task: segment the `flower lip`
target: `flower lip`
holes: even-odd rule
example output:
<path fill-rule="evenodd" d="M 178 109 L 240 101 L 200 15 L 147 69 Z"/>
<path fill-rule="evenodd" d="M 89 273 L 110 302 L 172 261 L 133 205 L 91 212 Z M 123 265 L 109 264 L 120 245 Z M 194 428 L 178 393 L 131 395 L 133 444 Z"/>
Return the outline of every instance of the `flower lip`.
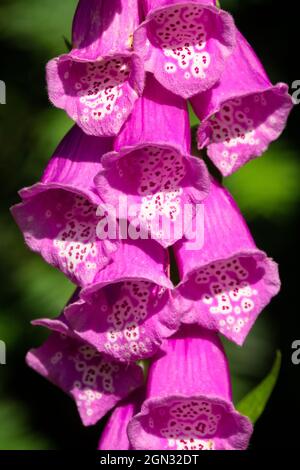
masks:
<path fill-rule="evenodd" d="M 243 344 L 258 314 L 280 290 L 280 282 L 277 264 L 263 252 L 257 249 L 249 249 L 242 252 L 236 252 L 224 259 L 219 259 L 187 272 L 175 291 L 175 304 L 182 313 L 181 320 L 182 324 L 190 324 L 197 323 L 210 329 L 219 331 L 229 339 L 235 342 L 239 345 Z"/>
<path fill-rule="evenodd" d="M 120 199 L 125 197 L 128 209 L 126 214 L 119 214 L 119 219 L 123 219 L 139 229 L 138 234 L 145 238 L 149 236 L 165 248 L 173 244 L 191 229 L 195 216 L 195 202 L 200 202 L 207 196 L 210 182 L 208 172 L 204 163 L 201 159 L 190 156 L 191 143 L 187 104 L 183 98 L 168 91 L 156 80 L 152 74 L 148 74 L 145 92 L 136 104 L 134 112 L 126 123 L 114 144 L 114 151 L 103 156 L 103 167 L 93 181 L 104 204 L 109 204 L 118 209 L 120 205 Z"/>
<path fill-rule="evenodd" d="M 137 450 L 151 449 L 176 450 L 195 450 L 199 449 L 210 450 L 238 450 L 246 449 L 253 430 L 252 425 L 248 419 L 237 412 L 230 401 L 215 396 L 201 395 L 188 396 L 180 394 L 175 394 L 167 397 L 150 398 L 144 402 L 140 413 L 133 418 L 128 427 L 128 434 L 132 447 Z"/>
<path fill-rule="evenodd" d="M 67 54 L 63 55 L 48 62 L 47 67 L 48 94 L 51 102 L 57 107 L 65 110 L 70 117 L 80 126 L 85 133 L 97 136 L 113 136 L 117 135 L 123 124 L 131 113 L 136 100 L 143 92 L 145 76 L 143 62 L 135 52 L 125 52 L 94 57 L 81 55 L 80 51 L 74 50 Z"/>
<path fill-rule="evenodd" d="M 207 92 L 193 97 L 191 103 L 196 114 L 200 120 L 197 136 L 199 149 L 208 146 L 208 155 L 224 176 L 228 176 L 250 160 L 261 155 L 268 147 L 270 143 L 279 137 L 283 130 L 293 105 L 293 100 L 289 94 L 287 85 L 281 82 L 273 86 L 256 54 L 241 33 L 236 30 L 237 44 L 218 83 Z"/>
<path fill-rule="evenodd" d="M 131 277 L 127 276 L 121 277 L 117 279 L 113 277 L 109 277 L 97 282 L 83 288 L 80 294 L 81 298 L 86 300 L 90 298 L 90 296 L 97 292 L 99 290 L 109 285 L 118 284 L 124 282 L 151 282 L 150 277 L 145 274 L 140 275 L 142 276 L 136 277 Z M 168 289 L 174 289 L 174 286 L 171 280 L 167 278 L 162 277 L 156 281 L 155 284 L 163 288 Z M 105 272 L 104 275 L 105 278 Z"/>
<path fill-rule="evenodd" d="M 194 189 L 190 193 L 191 199 L 195 202 L 201 202 L 208 195 L 210 184 L 209 174 L 206 165 L 202 159 L 189 154 L 185 153 L 180 145 L 176 143 L 168 144 L 164 142 L 150 141 L 146 142 L 135 145 L 124 146 L 118 151 L 110 151 L 103 155 L 102 162 L 104 170 L 108 170 L 113 169 L 115 164 L 122 163 L 122 160 L 126 158 L 136 160 L 134 153 L 143 153 L 149 152 L 150 148 L 155 153 L 160 152 L 164 157 L 164 154 L 173 153 L 174 155 L 174 159 L 182 161 L 184 167 L 182 180 L 179 180 L 178 186 L 183 188 L 192 181 Z M 157 156 L 157 164 L 159 164 L 161 175 L 161 169 L 165 159 L 163 159 L 160 163 Z M 100 171 L 94 180 L 96 185 L 102 171 Z M 164 189 L 158 185 L 155 191 L 157 192 L 164 191 Z M 148 195 L 155 195 L 152 189 Z M 189 176 L 185 174 L 191 172 Z M 173 182 L 170 176 L 171 183 Z M 147 164 L 147 159 L 145 163 Z"/>
<path fill-rule="evenodd" d="M 64 314 L 54 320 L 38 320 L 33 323 L 39 326 L 44 326 L 53 332 L 41 347 L 29 351 L 26 356 L 26 361 L 28 365 L 72 397 L 76 403 L 82 422 L 86 426 L 94 425 L 113 407 L 135 389 L 143 385 L 143 373 L 141 368 L 135 364 L 129 364 L 125 365 L 109 359 L 84 342 L 80 341 L 78 337 L 74 335 L 65 321 Z"/>
<path fill-rule="evenodd" d="M 102 240 L 97 237 L 96 229 L 100 219 L 96 213 L 99 202 L 98 197 L 91 191 L 85 191 L 70 185 L 59 183 L 51 182 L 47 183 L 38 183 L 30 188 L 23 189 L 20 194 L 24 201 L 11 208 L 12 215 L 23 232 L 25 240 L 30 249 L 40 254 L 48 263 L 61 270 L 75 284 L 83 286 L 93 282 L 97 272 L 105 267 L 111 261 L 112 257 L 118 246 L 118 241 Z"/>
<path fill-rule="evenodd" d="M 267 85 L 265 88 L 255 92 L 247 93 L 237 93 L 230 98 L 226 99 L 214 108 L 210 114 L 204 118 L 197 131 L 198 145 L 200 150 L 208 145 L 208 155 L 214 162 L 223 175 L 227 176 L 238 169 L 250 160 L 260 156 L 266 151 L 270 142 L 277 139 L 284 130 L 284 125 L 293 106 L 292 98 L 288 93 L 288 88 L 286 84 L 282 83 L 275 85 Z M 229 123 L 220 121 L 220 115 L 226 108 L 234 110 L 236 108 L 235 114 L 240 116 L 240 121 Z M 246 116 L 243 110 L 249 110 L 254 105 L 256 109 L 256 117 L 249 125 L 245 124 L 246 120 Z M 239 161 L 238 154 L 238 145 L 243 145 L 245 152 L 247 152 L 247 159 L 241 158 Z M 267 120 L 268 133 L 264 134 L 263 126 Z M 272 109 L 266 109 L 266 102 L 272 102 Z M 257 133 L 260 134 L 260 138 L 255 138 Z"/>
<path fill-rule="evenodd" d="M 78 301 L 74 302 L 65 309 L 65 314 L 67 321 L 71 328 L 80 338 L 105 355 L 126 363 L 151 357 L 156 353 L 162 342 L 163 338 L 168 337 L 176 332 L 180 324 L 180 315 L 174 307 L 171 292 L 174 287 L 167 274 L 168 264 L 168 256 L 164 249 L 155 242 L 147 244 L 145 250 L 145 243 L 133 243 L 129 242 L 120 244 L 119 248 L 113 256 L 113 262 L 107 265 L 96 277 L 94 282 L 82 289 Z"/>
<path fill-rule="evenodd" d="M 52 60 L 60 62 L 69 61 L 80 64 L 90 64 L 95 67 L 98 66 L 103 73 L 109 66 L 109 62 L 122 62 L 121 66 L 127 66 L 123 72 L 118 76 L 117 69 L 112 76 L 120 79 L 120 83 L 125 82 L 127 80 L 132 84 L 132 88 L 136 89 L 139 95 L 142 94 L 144 87 L 144 79 L 145 73 L 142 65 L 142 61 L 139 55 L 133 51 L 111 52 L 103 56 L 99 55 L 94 57 L 91 55 L 83 56 L 81 50 L 73 49 L 70 53 L 62 55 Z M 97 72 L 97 70 L 93 70 L 94 76 Z M 103 79 L 104 84 L 105 86 L 105 82 Z"/>
<path fill-rule="evenodd" d="M 134 221 L 138 218 L 140 226 L 144 231 L 165 248 L 173 244 L 191 229 L 195 215 L 192 211 L 192 205 L 201 203 L 209 191 L 210 181 L 205 163 L 200 159 L 182 152 L 179 144 L 169 145 L 164 142 L 148 142 L 126 146 L 117 151 L 107 153 L 102 157 L 103 168 L 94 179 L 100 197 L 104 203 L 108 203 L 117 207 L 121 197 L 126 196 L 129 211 L 134 208 L 135 215 L 125 214 L 129 222 Z"/>
<path fill-rule="evenodd" d="M 199 270 L 204 270 L 208 268 L 212 265 L 222 264 L 229 263 L 236 258 L 253 258 L 259 262 L 264 262 L 265 260 L 272 261 L 276 266 L 276 264 L 272 259 L 268 258 L 266 253 L 258 249 L 248 249 L 238 252 L 234 251 L 228 254 L 228 257 L 210 261 L 207 264 L 196 266 L 191 270 L 185 273 L 184 277 L 180 282 L 177 287 L 181 287 L 183 285 L 196 275 Z M 280 285 L 276 287 L 279 289 Z"/>
<path fill-rule="evenodd" d="M 91 189 L 87 188 L 83 190 L 71 183 L 49 182 L 39 182 L 29 187 L 22 188 L 18 193 L 23 200 L 27 200 L 40 194 L 47 191 L 55 190 L 59 190 L 63 191 L 67 193 L 70 192 L 86 199 L 97 206 L 99 203 L 99 196 Z"/>
<path fill-rule="evenodd" d="M 190 155 L 183 151 L 183 149 L 181 145 L 175 142 L 169 144 L 165 142 L 155 141 L 156 140 L 150 141 L 140 143 L 135 145 L 131 145 L 123 146 L 120 150 L 114 151 L 110 151 L 103 155 L 102 159 L 102 163 L 105 168 L 109 168 L 110 165 L 127 156 L 131 154 L 132 152 L 142 150 L 148 147 L 156 147 L 159 149 L 164 149 L 168 150 L 175 151 L 179 154 L 184 158 L 188 159 L 192 158 L 193 159 L 199 160 L 199 159 Z"/>
<path fill-rule="evenodd" d="M 271 83 L 266 82 L 264 86 L 261 86 L 259 90 L 253 91 L 238 91 L 232 92 L 231 96 L 226 97 L 226 99 L 215 104 L 210 110 L 210 115 L 203 117 L 203 123 L 211 119 L 213 115 L 219 112 L 226 102 L 231 100 L 250 97 L 254 95 L 258 95 L 269 92 L 273 92 L 275 94 L 282 95 L 286 95 L 289 89 L 287 84 L 280 82 L 275 85 L 269 84 Z M 292 98 L 288 95 L 288 101 L 292 102 Z"/>
<path fill-rule="evenodd" d="M 113 262 L 109 264 L 97 274 L 92 284 L 84 288 L 81 292 L 81 297 L 87 299 L 100 289 L 110 284 L 129 281 L 143 281 L 150 282 L 165 289 L 173 289 L 173 284 L 168 276 L 169 258 L 167 253 L 155 241 L 149 240 L 140 240 L 134 241 L 128 240 L 122 242 L 113 256 Z"/>
<path fill-rule="evenodd" d="M 58 268 L 77 284 L 84 285 L 93 281 L 96 272 L 109 262 L 112 253 L 117 247 L 118 241 L 100 240 L 97 236 L 97 227 L 106 215 L 98 216 L 97 210 L 100 200 L 93 183 L 93 179 L 101 167 L 101 156 L 112 148 L 112 139 L 87 136 L 76 124 L 66 135 L 54 152 L 44 172 L 40 182 L 23 189 L 19 193 L 23 201 L 11 209 L 16 222 L 23 232 L 26 243 L 34 251 L 42 255 L 47 262 Z"/>
<path fill-rule="evenodd" d="M 199 249 L 194 249 L 190 247 L 187 241 L 180 241 L 173 248 L 178 265 L 181 282 L 176 289 L 176 306 L 182 313 L 182 322 L 190 324 L 196 323 L 211 330 L 219 331 L 238 344 L 242 344 L 259 314 L 279 291 L 280 283 L 277 264 L 262 251 L 257 248 L 246 224 L 235 202 L 229 192 L 219 184 L 212 179 L 210 193 L 203 203 L 204 209 L 204 245 Z"/>
<path fill-rule="evenodd" d="M 134 103 L 143 90 L 145 75 L 143 62 L 132 49 L 129 40 L 130 36 L 139 23 L 139 17 L 138 0 L 110 0 L 109 7 L 101 0 L 80 0 L 74 17 L 72 31 L 72 42 L 74 47 L 70 52 L 50 61 L 47 66 L 47 78 L 49 98 L 55 106 L 64 110 L 83 130 L 87 135 L 108 136 L 115 136 L 131 113 Z"/>
<path fill-rule="evenodd" d="M 167 89 L 185 98 L 189 98 L 210 88 L 217 82 L 225 67 L 225 61 L 231 54 L 234 48 L 236 39 L 233 19 L 231 15 L 211 4 L 188 1 L 169 4 L 152 8 L 149 12 L 146 19 L 137 29 L 134 34 L 134 48 L 146 61 L 146 70 L 151 71 L 155 76 Z M 166 18 L 169 12 L 171 24 L 166 28 Z M 175 15 L 179 15 L 176 23 L 174 19 Z M 187 23 L 191 15 L 191 24 Z M 202 14 L 206 21 L 201 19 Z M 195 20 L 197 13 L 199 18 Z"/>
<path fill-rule="evenodd" d="M 93 297 L 89 294 L 67 307 L 64 312 L 66 318 L 70 326 L 76 335 L 96 349 L 109 357 L 125 363 L 133 362 L 151 357 L 157 352 L 164 338 L 170 336 L 176 332 L 180 324 L 178 312 L 173 308 L 172 299 L 168 290 L 162 289 L 153 283 L 139 279 L 135 280 L 131 280 L 112 283 L 97 291 Z"/>

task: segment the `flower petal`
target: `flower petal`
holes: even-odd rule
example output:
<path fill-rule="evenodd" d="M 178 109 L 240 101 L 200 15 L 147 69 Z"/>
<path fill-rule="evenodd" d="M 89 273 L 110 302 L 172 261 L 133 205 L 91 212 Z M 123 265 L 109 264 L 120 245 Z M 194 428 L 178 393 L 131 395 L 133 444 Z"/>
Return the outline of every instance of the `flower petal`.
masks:
<path fill-rule="evenodd" d="M 100 161 L 102 154 L 111 148 L 111 139 L 91 137 L 87 136 L 75 125 L 64 139 L 55 152 L 43 175 L 41 182 L 20 191 L 23 202 L 11 208 L 13 215 L 24 234 L 25 241 L 32 250 L 41 254 L 45 260 L 62 271 L 76 284 L 83 285 L 91 283 L 97 272 L 108 263 L 117 246 L 115 241 L 103 240 L 98 239 L 96 232 L 97 225 L 101 220 L 96 213 L 100 200 L 93 185 L 93 179 L 100 167 Z"/>
<path fill-rule="evenodd" d="M 120 219 L 125 218 L 130 224 L 133 232 L 132 237 L 151 237 L 165 247 L 169 246 L 182 237 L 192 224 L 194 204 L 202 200 L 208 194 L 209 182 L 208 174 L 205 164 L 201 159 L 190 156 L 190 135 L 187 106 L 183 99 L 165 90 L 153 77 L 149 77 L 143 97 L 139 99 L 132 115 L 123 128 L 114 145 L 115 151 L 107 154 L 103 157 L 103 168 L 99 173 L 95 180 L 99 195 L 103 202 L 115 208 Z M 189 207 L 191 211 L 191 220 L 184 216 Z"/>
<path fill-rule="evenodd" d="M 146 398 L 140 413 L 131 420 L 128 427 L 128 434 L 130 442 L 134 449 L 187 450 L 234 450 L 247 448 L 248 442 L 252 432 L 252 426 L 248 418 L 241 415 L 235 410 L 232 402 L 229 369 L 225 354 L 217 335 L 198 327 L 185 327 L 176 335 L 165 342 L 164 353 L 153 362 L 149 369 Z"/>
<path fill-rule="evenodd" d="M 141 368 L 136 365 L 124 365 L 108 359 L 85 343 L 79 341 L 70 335 L 54 332 L 40 348 L 31 350 L 26 357 L 27 364 L 37 372 L 59 387 L 75 400 L 82 421 L 85 426 L 93 425 L 99 420 L 122 399 L 126 397 L 131 391 L 143 384 L 143 374 Z M 68 327 L 61 321 L 55 319 L 54 330 L 68 331 Z M 51 329 L 51 319 L 46 324 Z"/>
<path fill-rule="evenodd" d="M 108 8 L 104 0 L 80 0 L 73 23 L 73 49 L 69 54 L 65 54 L 50 61 L 47 66 L 47 78 L 49 98 L 56 107 L 64 109 L 71 118 L 89 135 L 104 136 L 116 135 L 132 111 L 134 103 L 143 90 L 144 82 L 144 64 L 137 54 L 132 51 L 132 34 L 139 23 L 138 0 L 112 0 Z"/>
<path fill-rule="evenodd" d="M 98 450 L 133 450 L 129 442 L 127 434 L 127 427 L 129 422 L 134 415 L 140 411 L 140 409 L 144 394 L 143 389 L 135 392 L 129 396 L 127 400 L 122 403 L 114 410 L 105 427 L 98 445 Z"/>
<path fill-rule="evenodd" d="M 134 49 L 144 58 L 146 69 L 154 74 L 157 80 L 166 88 L 184 98 L 188 98 L 198 93 L 208 90 L 217 82 L 224 69 L 226 59 L 229 57 L 235 44 L 235 34 L 233 18 L 227 13 L 215 7 L 212 1 L 153 1 L 145 0 L 145 7 L 147 16 L 145 20 L 134 33 Z"/>
<path fill-rule="evenodd" d="M 162 248 L 154 242 L 149 242 L 148 253 L 136 244 L 123 243 L 115 254 L 113 262 L 99 274 L 94 284 L 84 289 L 81 293 L 81 298 L 68 306 L 64 312 L 68 323 L 74 333 L 83 340 L 98 350 L 115 359 L 125 362 L 141 360 L 153 356 L 159 348 L 163 339 L 175 333 L 179 326 L 179 314 L 174 308 L 171 293 L 172 285 L 165 272 L 168 268 L 166 254 Z"/>
<path fill-rule="evenodd" d="M 224 176 L 228 176 L 252 159 L 261 155 L 266 151 L 270 143 L 279 137 L 285 126 L 289 114 L 293 106 L 292 98 L 288 95 L 288 86 L 282 83 L 273 86 L 269 80 L 260 62 L 251 47 L 239 32 L 236 49 L 229 59 L 225 70 L 219 83 L 206 93 L 198 95 L 192 99 L 192 105 L 201 122 L 198 131 L 198 142 L 199 148 L 208 147 L 208 155 Z"/>
<path fill-rule="evenodd" d="M 182 312 L 182 323 L 198 323 L 207 328 L 219 331 L 238 344 L 242 344 L 260 312 L 270 301 L 272 297 L 278 293 L 280 286 L 277 264 L 264 253 L 257 248 L 243 219 L 237 207 L 230 194 L 215 182 L 212 182 L 210 194 L 204 202 L 204 245 L 200 250 L 194 249 L 187 241 L 180 242 L 174 247 L 182 281 L 177 288 L 178 309 Z"/>

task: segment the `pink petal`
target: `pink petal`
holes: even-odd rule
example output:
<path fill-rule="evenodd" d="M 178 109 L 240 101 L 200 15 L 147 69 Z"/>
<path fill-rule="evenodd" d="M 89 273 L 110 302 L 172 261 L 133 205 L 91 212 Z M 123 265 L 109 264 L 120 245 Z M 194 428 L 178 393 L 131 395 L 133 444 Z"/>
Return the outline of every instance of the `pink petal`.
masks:
<path fill-rule="evenodd" d="M 101 436 L 98 446 L 98 450 L 133 450 L 129 442 L 127 434 L 127 426 L 132 417 L 139 412 L 142 402 L 144 393 L 142 393 L 143 389 L 135 392 L 128 397 L 128 399 L 116 407 L 108 421 Z"/>
<path fill-rule="evenodd" d="M 93 425 L 121 400 L 143 383 L 143 374 L 141 368 L 136 365 L 123 365 L 105 357 L 85 343 L 74 338 L 62 315 L 61 320 L 55 320 L 52 326 L 51 319 L 43 323 L 54 331 L 44 344 L 40 348 L 31 350 L 27 355 L 26 359 L 29 366 L 71 396 L 75 401 L 82 421 L 85 426 Z M 43 324 L 41 321 L 35 324 Z"/>
<path fill-rule="evenodd" d="M 151 237 L 165 247 L 172 245 L 189 230 L 194 214 L 189 219 L 184 217 L 188 204 L 193 212 L 195 203 L 202 201 L 208 192 L 209 184 L 208 172 L 204 163 L 201 159 L 190 156 L 190 133 L 187 106 L 183 99 L 165 90 L 154 78 L 149 76 L 143 97 L 135 104 L 134 112 L 121 131 L 114 144 L 115 151 L 103 156 L 103 168 L 94 180 L 103 203 L 112 206 L 118 213 L 119 219 L 125 219 L 136 228 L 137 236 Z M 124 209 L 121 214 L 120 201 L 124 201 Z"/>
<path fill-rule="evenodd" d="M 212 182 L 210 194 L 204 202 L 204 246 L 200 249 L 194 249 L 186 240 L 175 245 L 175 252 L 181 276 L 181 282 L 177 288 L 178 309 L 182 312 L 182 323 L 198 323 L 207 328 L 218 331 L 238 344 L 242 344 L 259 314 L 270 301 L 272 297 L 278 293 L 280 286 L 277 264 L 264 253 L 257 248 L 245 223 L 237 207 L 230 194 L 216 182 Z"/>
<path fill-rule="evenodd" d="M 289 95 L 287 85 L 280 83 L 274 86 L 271 83 L 259 60 L 245 38 L 238 31 L 237 36 L 238 40 L 235 51 L 229 59 L 225 70 L 219 83 L 208 92 L 197 96 L 192 99 L 192 105 L 201 122 L 198 131 L 198 142 L 199 148 L 208 147 L 208 155 L 224 176 L 228 176 L 252 159 L 261 155 L 266 151 L 270 143 L 279 137 L 285 127 L 288 116 L 293 106 L 292 99 Z"/>
<path fill-rule="evenodd" d="M 154 74 L 157 80 L 166 88 L 184 98 L 188 98 L 198 93 L 208 90 L 217 82 L 224 69 L 225 62 L 230 55 L 235 44 L 235 34 L 233 18 L 227 13 L 215 7 L 213 1 L 190 1 L 180 2 L 172 0 L 166 1 L 144 0 L 146 19 L 134 33 L 134 49 L 144 58 L 146 69 Z"/>
<path fill-rule="evenodd" d="M 146 400 L 143 405 L 140 413 L 131 420 L 128 427 L 128 435 L 132 448 L 140 450 L 156 449 L 163 450 L 231 450 L 246 449 L 252 432 L 252 426 L 248 418 L 241 415 L 235 410 L 232 402 L 229 369 L 225 354 L 217 335 L 201 328 L 193 327 L 184 328 L 175 336 L 165 342 L 164 354 L 158 357 L 150 366 L 147 384 Z"/>
<path fill-rule="evenodd" d="M 154 242 L 149 242 L 146 253 L 138 244 L 123 243 L 114 256 L 114 263 L 110 264 L 101 272 L 93 284 L 81 292 L 81 298 L 70 305 L 65 310 L 65 317 L 73 332 L 84 341 L 103 353 L 115 359 L 125 362 L 141 360 L 153 356 L 158 350 L 163 339 L 175 333 L 179 326 L 179 313 L 175 310 L 171 296 L 172 285 L 165 272 L 168 268 L 166 254 L 162 248 Z"/>
<path fill-rule="evenodd" d="M 67 113 L 88 135 L 107 136 L 116 135 L 132 111 L 134 103 L 143 90 L 144 82 L 144 64 L 137 54 L 132 51 L 132 34 L 139 23 L 138 0 L 111 0 L 108 8 L 104 0 L 80 0 L 73 23 L 73 48 L 71 52 L 60 56 L 50 61 L 47 66 L 47 78 L 49 98 L 56 107 L 64 109 Z"/>
<path fill-rule="evenodd" d="M 61 270 L 76 284 L 85 285 L 92 282 L 97 272 L 103 268 L 110 260 L 113 252 L 117 247 L 115 242 L 98 239 L 96 232 L 97 226 L 101 219 L 96 213 L 100 200 L 96 193 L 93 183 L 93 179 L 101 166 L 100 162 L 102 154 L 111 148 L 111 139 L 86 136 L 78 127 L 74 126 L 58 147 L 48 165 L 40 182 L 29 188 L 25 188 L 19 192 L 24 202 L 13 207 L 12 212 L 24 235 L 25 241 L 32 250 L 41 254 L 46 261 Z"/>

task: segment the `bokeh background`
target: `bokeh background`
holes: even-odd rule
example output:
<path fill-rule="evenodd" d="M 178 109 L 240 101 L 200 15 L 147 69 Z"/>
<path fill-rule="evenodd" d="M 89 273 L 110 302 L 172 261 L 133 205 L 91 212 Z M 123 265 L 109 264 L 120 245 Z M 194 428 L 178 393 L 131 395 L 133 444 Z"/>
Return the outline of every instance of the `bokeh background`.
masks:
<path fill-rule="evenodd" d="M 30 320 L 40 317 L 57 316 L 74 288 L 63 276 L 27 250 L 20 234 L 9 213 L 9 206 L 18 201 L 17 190 L 38 180 L 45 165 L 59 141 L 71 126 L 71 122 L 62 111 L 54 109 L 48 102 L 45 84 L 44 67 L 47 60 L 67 50 L 64 38 L 70 39 L 70 27 L 77 0 L 0 0 L 0 79 L 5 81 L 7 86 L 7 104 L 0 106 L 1 179 L 0 284 L 0 338 L 7 344 L 7 364 L 0 367 L 0 449 L 95 449 L 102 423 L 92 428 L 82 428 L 73 401 L 25 366 L 24 357 L 29 347 L 38 346 L 45 337 L 44 332 L 29 325 Z M 300 395 L 300 368 L 291 363 L 291 343 L 300 338 L 299 303 L 299 233 L 298 228 L 300 195 L 299 108 L 295 107 L 283 136 L 273 144 L 263 158 L 254 161 L 225 181 L 237 200 L 249 224 L 258 245 L 279 262 L 283 285 L 282 292 L 263 313 L 242 349 L 226 343 L 231 366 L 236 403 L 268 373 L 275 357 L 276 348 L 282 350 L 283 362 L 278 383 L 263 415 L 257 423 L 251 445 L 251 449 L 284 447 L 288 449 L 299 445 Z M 271 0 L 222 0 L 222 6 L 233 13 L 238 26 L 257 51 L 273 82 L 284 81 L 291 86 L 294 80 L 300 79 L 297 45 L 299 41 L 296 12 L 291 2 L 285 7 L 282 3 Z"/>

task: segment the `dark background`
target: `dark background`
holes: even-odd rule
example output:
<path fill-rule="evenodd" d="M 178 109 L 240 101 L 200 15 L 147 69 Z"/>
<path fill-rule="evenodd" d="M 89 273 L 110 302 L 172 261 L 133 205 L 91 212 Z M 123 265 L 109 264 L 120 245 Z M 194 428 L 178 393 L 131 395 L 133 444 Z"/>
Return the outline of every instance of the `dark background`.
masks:
<path fill-rule="evenodd" d="M 45 165 L 59 141 L 72 124 L 62 111 L 54 109 L 48 102 L 45 86 L 44 65 L 50 58 L 66 51 L 63 35 L 70 40 L 70 26 L 77 0 L 0 0 L 0 79 L 7 83 L 7 105 L 0 105 L 0 138 L 1 150 L 0 185 L 1 189 L 0 274 L 0 337 L 7 345 L 7 364 L 0 367 L 0 449 L 95 449 L 102 423 L 92 428 L 82 428 L 73 401 L 25 366 L 23 357 L 29 348 L 40 344 L 45 336 L 41 330 L 31 327 L 29 321 L 37 317 L 57 316 L 73 289 L 72 285 L 60 274 L 26 249 L 22 238 L 8 211 L 9 206 L 18 201 L 17 190 L 38 180 Z M 279 141 L 271 145 L 264 158 L 255 160 L 225 181 L 241 207 L 259 247 L 279 262 L 283 285 L 281 293 L 262 314 L 242 349 L 226 343 L 231 365 L 235 402 L 239 400 L 267 374 L 273 362 L 276 349 L 282 350 L 283 363 L 278 383 L 263 415 L 257 423 L 251 445 L 252 449 L 298 447 L 300 412 L 300 367 L 291 363 L 292 341 L 300 339 L 299 278 L 299 233 L 298 228 L 300 195 L 299 180 L 300 173 L 299 108 L 296 106 L 289 120 L 287 128 Z M 233 13 L 238 26 L 256 50 L 273 82 L 284 81 L 290 86 L 300 77 L 299 56 L 299 13 L 295 9 L 298 2 L 275 2 L 271 0 L 222 0 L 222 6 Z"/>

